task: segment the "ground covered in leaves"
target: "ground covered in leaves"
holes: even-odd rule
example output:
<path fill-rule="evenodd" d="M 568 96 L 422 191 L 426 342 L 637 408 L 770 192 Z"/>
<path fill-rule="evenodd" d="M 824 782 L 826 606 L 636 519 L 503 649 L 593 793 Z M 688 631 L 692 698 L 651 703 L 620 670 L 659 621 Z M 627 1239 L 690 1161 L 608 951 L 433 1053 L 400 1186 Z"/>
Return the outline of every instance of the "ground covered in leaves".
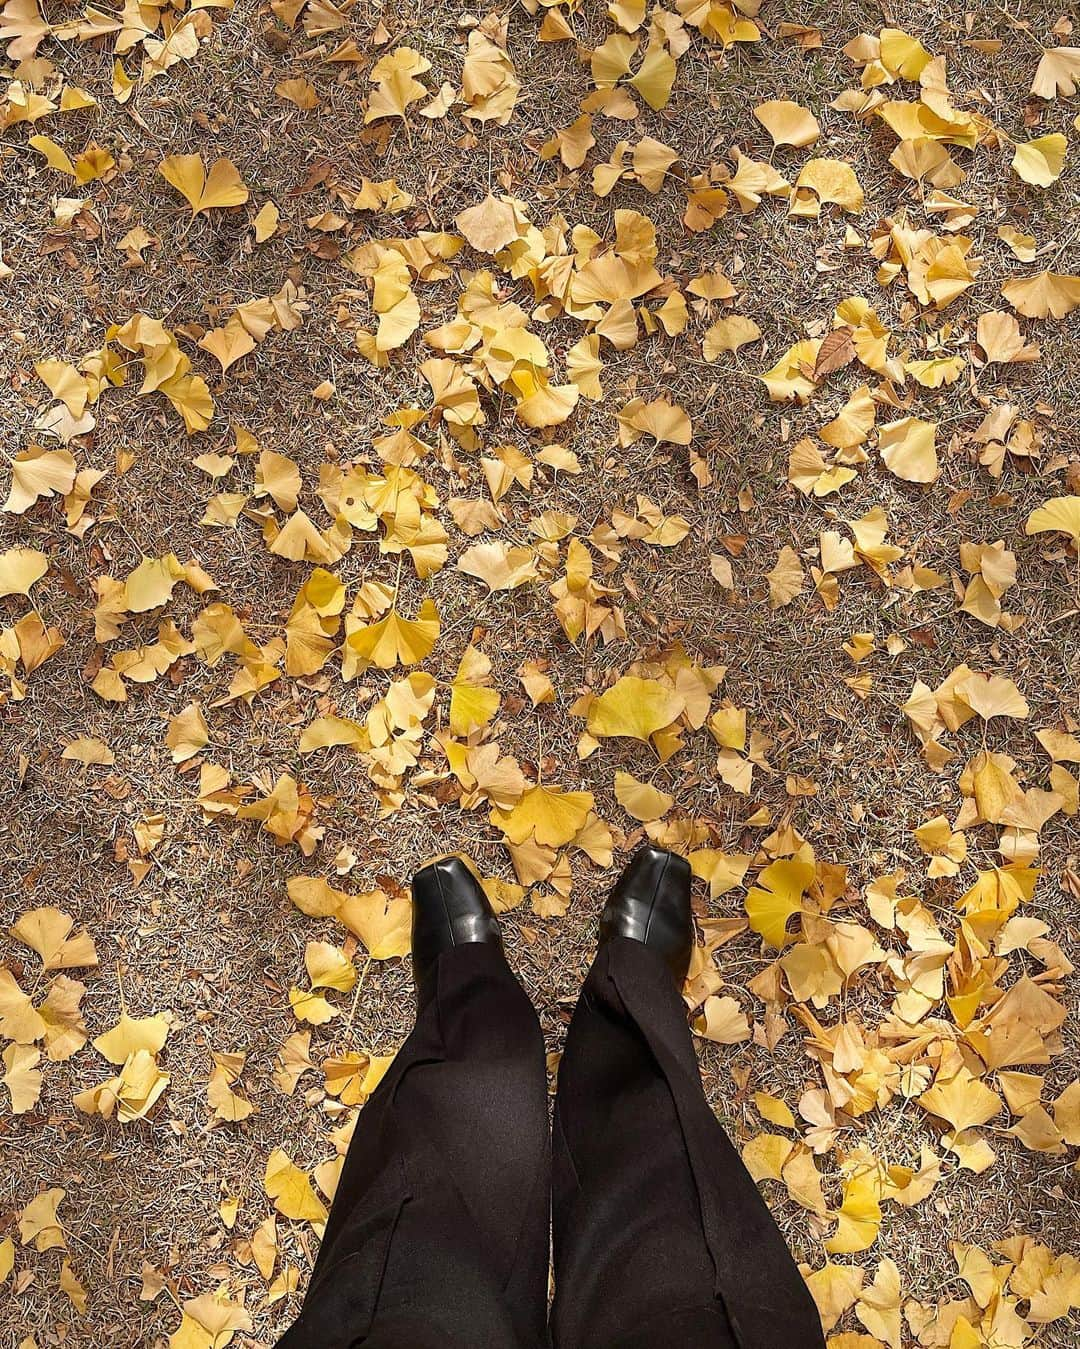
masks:
<path fill-rule="evenodd" d="M 298 1308 L 354 1118 L 409 1028 L 408 876 L 435 852 L 466 853 L 504 913 L 510 957 L 541 1011 L 553 1072 L 607 886 L 645 835 L 691 856 L 701 943 L 685 992 L 708 1090 L 797 1253 L 835 1349 L 998 1349 L 1075 1344 L 1080 1304 L 1077 1037 L 1080 430 L 1077 395 L 1080 56 L 1068 17 L 1040 1 L 949 10 L 865 4 L 522 4 L 490 12 L 319 0 L 100 7 L 9 0 L 1 7 L 0 405 L 7 495 L 0 518 L 0 1045 L 0 1338 L 8 1345 L 271 1345 Z"/>

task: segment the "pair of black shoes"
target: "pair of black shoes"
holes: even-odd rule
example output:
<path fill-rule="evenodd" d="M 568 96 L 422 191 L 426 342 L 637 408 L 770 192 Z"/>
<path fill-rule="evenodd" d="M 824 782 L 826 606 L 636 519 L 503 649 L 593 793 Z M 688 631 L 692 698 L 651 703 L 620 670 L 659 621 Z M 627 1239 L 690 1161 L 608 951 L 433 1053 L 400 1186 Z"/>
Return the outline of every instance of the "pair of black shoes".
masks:
<path fill-rule="evenodd" d="M 599 929 L 599 945 L 618 937 L 639 941 L 657 953 L 666 962 L 680 990 L 688 968 L 694 939 L 690 903 L 690 868 L 683 856 L 652 846 L 644 846 L 636 853 L 617 882 L 602 913 Z M 440 954 L 453 947 L 478 942 L 502 946 L 498 920 L 477 878 L 459 857 L 449 856 L 425 866 L 413 879 L 412 955 L 418 1004 L 423 1009 L 435 990 L 435 966 Z"/>

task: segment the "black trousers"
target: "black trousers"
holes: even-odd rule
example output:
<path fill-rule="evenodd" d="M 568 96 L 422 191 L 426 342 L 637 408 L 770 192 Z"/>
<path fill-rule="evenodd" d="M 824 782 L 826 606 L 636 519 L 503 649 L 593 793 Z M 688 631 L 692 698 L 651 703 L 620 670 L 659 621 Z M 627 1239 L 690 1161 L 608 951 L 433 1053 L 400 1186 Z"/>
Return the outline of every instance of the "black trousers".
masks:
<path fill-rule="evenodd" d="M 574 1014 L 560 1068 L 552 1141 L 549 1147 L 544 1046 L 535 1012 L 499 951 L 483 943 L 457 947 L 439 958 L 436 993 L 382 1082 L 359 1116 L 301 1315 L 278 1349 L 574 1349 L 823 1349 L 817 1310 L 763 1201 L 704 1097 L 683 1005 L 661 960 L 641 943 L 619 938 L 601 947 Z M 549 1216 L 554 1239 L 554 1302 L 548 1310 Z"/>

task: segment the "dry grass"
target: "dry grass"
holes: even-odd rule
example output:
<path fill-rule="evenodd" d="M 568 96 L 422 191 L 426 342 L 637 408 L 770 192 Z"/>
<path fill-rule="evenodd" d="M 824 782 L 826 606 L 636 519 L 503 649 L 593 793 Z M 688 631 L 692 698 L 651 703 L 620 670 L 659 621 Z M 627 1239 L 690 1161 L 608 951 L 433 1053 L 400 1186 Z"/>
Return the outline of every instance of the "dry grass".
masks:
<path fill-rule="evenodd" d="M 316 926 L 286 900 L 285 880 L 305 865 L 248 825 L 206 826 L 162 742 L 167 720 L 195 697 L 210 704 L 229 679 L 191 659 L 120 707 L 100 702 L 83 676 L 94 655 L 91 577 L 127 574 L 143 554 L 197 556 L 253 630 L 278 631 L 308 569 L 270 558 L 250 524 L 236 531 L 199 529 L 208 481 L 189 464 L 194 454 L 231 445 L 230 421 L 297 460 L 310 484 L 327 454 L 364 455 L 387 412 L 423 396 L 411 353 L 379 373 L 354 354 L 331 298 L 357 281 L 337 260 L 317 257 L 305 219 L 332 204 L 324 188 L 293 194 L 322 159 L 350 177 L 395 178 L 419 203 L 405 219 L 361 217 L 352 240 L 446 225 L 492 185 L 519 191 L 541 221 L 556 211 L 605 233 L 614 206 L 640 208 L 657 222 L 666 270 L 684 279 L 719 264 L 740 284 L 768 345 L 707 366 L 692 343 L 661 338 L 609 362 L 605 404 L 584 406 L 567 437 L 586 471 L 508 498 L 510 540 L 542 509 L 573 511 L 585 532 L 640 491 L 693 525 L 686 542 L 667 552 L 632 544 L 617 574 L 630 642 L 582 652 L 564 642 L 542 586 L 487 597 L 450 565 L 426 587 L 442 611 L 443 637 L 428 668 L 448 679 L 475 625 L 505 696 L 520 692 L 514 670 L 529 656 L 549 659 L 559 701 L 506 717 L 502 746 L 564 785 L 594 791 L 603 818 L 629 831 L 610 789 L 619 765 L 674 793 L 680 809 L 713 824 L 720 847 L 754 850 L 761 835 L 741 825 L 755 805 L 792 821 L 827 860 L 847 865 L 855 885 L 900 866 L 921 872 L 911 829 L 958 804 L 954 773 L 929 774 L 899 709 L 916 677 L 934 686 L 959 662 L 1014 678 L 1032 706 L 1028 725 L 995 722 L 987 743 L 1042 771 L 1030 730 L 1076 716 L 1080 667 L 1072 576 L 1022 533 L 1027 512 L 1062 489 L 1061 479 L 1009 468 L 995 483 L 958 442 L 933 489 L 910 487 L 871 462 L 838 504 L 844 519 L 884 504 L 895 540 L 929 566 L 956 572 L 960 541 L 1006 539 L 1018 556 L 1020 583 L 1007 598 L 1029 621 L 1011 637 L 956 614 L 951 590 L 888 593 L 860 572 L 845 575 L 834 614 L 807 598 L 772 612 L 764 579 L 782 546 L 809 547 L 829 513 L 786 487 L 787 446 L 827 413 L 770 406 L 755 375 L 847 294 L 865 294 L 894 327 L 906 295 L 878 289 L 866 254 L 840 255 L 841 220 L 789 223 L 779 203 L 692 237 L 681 228 L 682 192 L 621 186 L 606 202 L 533 149 L 576 117 L 587 79 L 568 45 L 536 46 L 528 16 L 512 13 L 510 48 L 524 91 L 512 123 L 465 142 L 458 118 L 391 131 L 384 157 L 359 140 L 366 71 L 302 62 L 303 34 L 277 56 L 262 37 L 270 16 L 242 0 L 198 56 L 137 97 L 138 123 L 107 99 L 78 126 L 132 163 L 97 199 L 103 234 L 41 255 L 58 186 L 14 127 L 3 136 L 2 247 L 16 275 L 0 285 L 0 423 L 9 453 L 31 441 L 36 359 L 77 356 L 99 345 L 105 325 L 142 309 L 172 324 L 208 321 L 208 309 L 275 292 L 290 273 L 306 287 L 312 311 L 300 331 L 272 337 L 214 387 L 219 416 L 196 445 L 132 386 L 110 397 L 81 462 L 111 468 L 120 449 L 135 450 L 134 467 L 103 482 L 98 524 L 82 542 L 63 532 L 53 506 L 0 521 L 0 549 L 18 541 L 48 550 L 54 571 L 37 600 L 68 645 L 31 680 L 27 700 L 0 708 L 0 928 L 33 905 L 58 904 L 91 930 L 102 958 L 83 1005 L 92 1034 L 113 1023 L 123 997 L 134 1015 L 169 1008 L 176 1022 L 163 1057 L 172 1085 L 152 1123 L 122 1127 L 76 1113 L 70 1096 L 101 1076 L 91 1050 L 48 1070 L 40 1106 L 29 1116 L 0 1118 L 0 1223 L 46 1186 L 61 1185 L 72 1264 L 90 1292 L 85 1319 L 58 1292 L 56 1255 L 23 1258 L 35 1281 L 0 1304 L 0 1344 L 159 1346 L 179 1321 L 169 1293 L 139 1302 L 143 1261 L 166 1271 L 182 1301 L 229 1277 L 258 1309 L 265 1286 L 232 1248 L 271 1211 L 260 1186 L 267 1152 L 281 1141 L 308 1167 L 330 1154 L 319 1094 L 284 1097 L 270 1079 L 276 1048 L 295 1027 L 285 996 Z M 972 36 L 1007 38 L 997 58 L 965 46 L 955 6 L 777 3 L 762 17 L 823 25 L 820 52 L 770 40 L 722 57 L 698 43 L 682 60 L 671 106 L 631 127 L 597 120 L 598 157 L 623 136 L 656 135 L 696 173 L 737 143 L 760 159 L 772 149 L 749 109 L 764 98 L 792 97 L 810 106 L 826 130 L 820 152 L 851 159 L 868 194 L 860 230 L 906 207 L 921 224 L 917 188 L 889 169 L 886 130 L 866 131 L 828 105 L 855 77 L 839 47 L 889 18 L 947 57 L 957 97 L 989 95 L 991 116 L 1018 138 L 1037 50 L 994 3 L 971 5 Z M 239 778 L 292 770 L 321 798 L 325 864 L 344 843 L 361 857 L 349 884 L 407 877 L 434 850 L 467 850 L 487 874 L 510 875 L 505 852 L 482 814 L 430 810 L 411 793 L 400 813 L 380 821 L 370 786 L 343 749 L 300 762 L 295 732 L 315 714 L 321 684 L 281 681 L 255 702 L 214 712 L 214 756 Z M 728 666 L 725 691 L 775 743 L 749 805 L 720 784 L 701 738 L 664 768 L 613 741 L 581 765 L 569 702 L 673 637 L 700 661 Z M 911 1212 L 890 1206 L 879 1244 L 857 1260 L 897 1259 L 907 1293 L 930 1301 L 958 1295 L 946 1239 L 983 1243 L 1023 1231 L 1080 1255 L 1080 1199 L 1070 1157 L 1042 1157 L 1001 1136 L 999 1163 L 981 1178 L 951 1171 L 928 1202 Z M 1069 166 L 1053 191 L 1026 191 L 1009 173 L 1005 149 L 982 152 L 963 193 L 983 208 L 973 231 L 987 264 L 977 286 L 945 316 L 968 331 L 1014 265 L 993 233 L 1003 219 L 1060 244 L 1059 269 L 1078 271 L 1076 133 Z M 581 862 L 567 916 L 540 921 L 525 906 L 505 918 L 509 949 L 555 1049 L 589 959 L 600 897 L 612 878 Z M 288 235 L 250 253 L 245 212 L 189 218 L 155 173 L 167 153 L 232 156 L 259 202 L 273 197 L 290 223 Z M 761 1127 L 729 1071 L 750 1068 L 750 1090 L 774 1090 L 793 1103 L 816 1076 L 794 1025 L 775 1051 L 703 1049 L 709 1095 L 740 1140 Z M 1056 409 L 1045 458 L 1080 455 L 1075 315 L 1038 331 L 1045 360 L 1001 373 L 1014 401 Z M 615 450 L 612 405 L 632 380 L 646 397 L 665 391 L 689 410 L 716 481 L 699 492 L 683 451 Z M 432 59 L 431 85 L 459 80 L 463 44 L 453 8 L 359 2 L 348 21 L 363 51 L 376 21 Z M 347 1045 L 388 1054 L 407 1033 L 412 999 L 406 962 L 368 968 Z M 1078 825 L 1059 816 L 1045 831 L 1045 875 L 1032 908 L 1075 960 L 1079 925 L 1061 877 L 1080 854 Z M 248 1052 L 244 1083 L 259 1112 L 241 1127 L 209 1127 L 205 1090 L 212 1048 Z M 913 1162 L 935 1130 L 912 1106 L 872 1117 L 861 1140 L 896 1163 Z M 852 698 L 841 644 L 855 631 L 922 636 L 897 658 L 875 657 L 873 697 Z M 113 851 L 139 817 L 158 810 L 167 817 L 167 838 L 137 890 Z M 59 761 L 60 744 L 82 734 L 99 736 L 116 751 L 119 799 L 101 789 L 105 774 Z M 109 87 L 108 53 L 73 46 L 49 52 L 70 79 L 97 92 Z M 734 596 L 725 600 L 707 572 L 721 537 L 746 534 Z M 736 994 L 765 962 L 750 934 L 723 948 L 722 972 Z M 161 240 L 142 271 L 125 271 L 114 243 L 138 221 Z M 360 545 L 336 568 L 345 582 L 394 577 L 395 563 Z M 295 73 L 314 79 L 324 106 L 305 115 L 273 96 L 273 83 Z M 801 1259 L 822 1261 L 802 1213 L 770 1192 L 785 1232 Z M 982 412 L 960 385 L 939 404 L 949 432 L 973 429 Z M 255 1313 L 256 1344 L 271 1344 L 297 1309 L 293 1298 Z M 428 464 L 441 494 L 484 495 L 480 472 L 465 460 L 466 484 Z M 283 1257 L 307 1275 L 312 1239 L 283 1220 Z M 454 288 L 418 285 L 426 328 L 446 315 Z M 1036 133 L 1070 129 L 1076 101 L 1046 105 Z M 1012 3 L 1044 40 L 1058 15 L 1051 5 Z M 871 980 L 856 996 L 871 1023 L 888 1008 L 889 992 Z M 585 46 L 611 30 L 598 5 L 576 19 Z M 1061 1089 L 1076 1064 L 1075 1028 L 1069 1052 L 1048 1069 L 1048 1095 Z M 1075 1343 L 1076 1323 L 1043 1327 L 1037 1343 L 1051 1349 Z M 198 605 L 180 590 L 169 612 L 185 631 Z M 224 1194 L 243 1200 L 232 1235 L 217 1217 Z M 342 714 L 359 711 L 358 690 L 330 681 Z M 816 796 L 788 798 L 786 774 L 814 779 Z M 947 913 L 952 890 L 929 884 L 926 899 Z M 321 1054 L 337 1046 L 333 1024 L 312 1036 Z M 837 271 L 814 270 L 821 247 L 842 261 Z M 338 395 L 322 404 L 309 391 L 329 377 Z M 497 436 L 528 444 L 506 417 Z M 972 496 L 955 515 L 946 506 L 963 489 Z M 804 156 L 776 153 L 781 169 Z M 4 940 L 8 962 L 26 953 Z M 717 911 L 740 911 L 735 893 Z"/>

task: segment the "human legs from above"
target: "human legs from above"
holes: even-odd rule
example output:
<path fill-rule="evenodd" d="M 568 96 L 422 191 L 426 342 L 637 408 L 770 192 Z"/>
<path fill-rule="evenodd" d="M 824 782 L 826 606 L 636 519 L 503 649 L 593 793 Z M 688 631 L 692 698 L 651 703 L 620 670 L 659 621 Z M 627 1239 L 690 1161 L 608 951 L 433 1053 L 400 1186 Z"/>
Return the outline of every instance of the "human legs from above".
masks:
<path fill-rule="evenodd" d="M 815 1306 L 761 1197 L 704 1096 L 680 991 L 693 940 L 688 863 L 673 853 L 645 847 L 622 874 L 601 917 L 599 949 L 575 1010 L 559 1075 L 551 1173 L 543 1041 L 535 1013 L 504 958 L 497 922 L 476 879 L 460 859 L 447 859 L 419 872 L 414 881 L 413 961 L 418 995 L 417 1025 L 359 1117 L 301 1315 L 278 1347 L 288 1349 L 539 1349 L 546 1344 L 549 1194 L 553 1193 L 555 1292 L 549 1327 L 554 1349 L 823 1349 Z"/>
<path fill-rule="evenodd" d="M 553 1189 L 555 1293 L 551 1324 L 555 1349 L 781 1349 L 822 1349 L 823 1339 L 815 1306 L 774 1222 L 741 1160 L 707 1104 L 679 990 L 688 964 L 693 937 L 689 867 L 683 858 L 652 847 L 638 852 L 617 885 L 601 919 L 599 949 L 575 1011 L 560 1069 L 553 1140 Z"/>
<path fill-rule="evenodd" d="M 378 1088 L 360 1112 L 301 1315 L 279 1344 L 280 1349 L 481 1349 L 539 1349 L 545 1342 L 549 1240 L 549 1140 L 544 1046 L 536 1014 L 503 955 L 497 922 L 478 883 L 461 860 L 451 857 L 421 870 L 414 880 L 413 958 L 418 997 L 417 1024 Z"/>

